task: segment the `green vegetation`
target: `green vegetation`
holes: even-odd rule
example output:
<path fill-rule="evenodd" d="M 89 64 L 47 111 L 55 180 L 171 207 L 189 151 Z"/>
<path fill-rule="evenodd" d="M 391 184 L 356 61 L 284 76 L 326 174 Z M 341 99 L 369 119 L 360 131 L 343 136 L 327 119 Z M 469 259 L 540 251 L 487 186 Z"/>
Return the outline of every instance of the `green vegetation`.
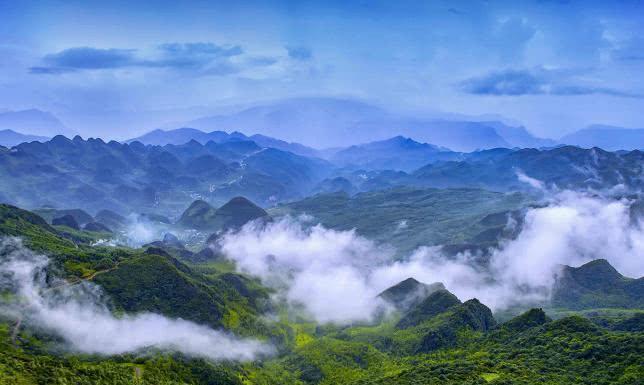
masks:
<path fill-rule="evenodd" d="M 604 259 L 598 259 L 576 268 L 565 266 L 557 282 L 552 301 L 554 306 L 559 307 L 579 310 L 589 308 L 615 307 L 620 308 L 644 308 L 644 297 L 642 293 L 644 289 L 644 278 L 635 279 L 624 277 Z"/>
<path fill-rule="evenodd" d="M 383 292 L 380 296 L 396 306 L 398 312 L 379 318 L 374 324 L 340 325 L 320 325 L 300 319 L 277 301 L 269 300 L 272 292 L 253 279 L 236 273 L 229 262 L 217 261 L 204 264 L 185 264 L 156 247 L 141 250 L 89 246 L 95 233 L 51 226 L 37 215 L 8 205 L 0 205 L 0 234 L 21 236 L 27 246 L 52 258 L 56 273 L 73 282 L 84 279 L 98 283 L 110 298 L 116 313 L 156 312 L 171 317 L 179 317 L 266 341 L 277 348 L 276 354 L 261 361 L 241 363 L 224 362 L 216 363 L 166 352 L 150 351 L 143 355 L 128 354 L 109 356 L 86 355 L 65 351 L 57 337 L 26 325 L 17 329 L 13 319 L 0 317 L 0 385 L 19 384 L 122 384 L 189 385 L 214 384 L 263 385 L 508 384 L 604 384 L 639 385 L 644 377 L 644 311 L 640 309 L 573 309 L 565 307 L 550 310 L 550 318 L 542 309 L 532 309 L 499 325 L 486 305 L 473 298 L 463 303 L 438 284 L 428 285 L 409 279 Z M 626 282 L 627 288 L 635 281 L 616 277 L 600 261 L 572 274 L 578 287 L 598 293 L 614 290 L 615 282 Z M 585 281 L 586 273 L 597 270 L 611 283 L 605 288 L 596 287 L 596 280 Z M 265 314 L 279 314 L 275 319 Z M 623 293 L 632 292 L 619 286 Z"/>
<path fill-rule="evenodd" d="M 355 229 L 360 234 L 376 241 L 392 244 L 402 252 L 409 252 L 423 245 L 475 245 L 482 247 L 493 245 L 504 231 L 509 217 L 513 211 L 526 207 L 531 201 L 529 197 L 519 193 L 506 194 L 474 189 L 424 189 L 408 187 L 401 187 L 358 194 L 352 197 L 345 193 L 320 194 L 300 201 L 281 205 L 269 211 L 274 216 L 289 214 L 295 216 L 303 214 L 311 215 L 326 227 L 341 230 Z"/>
<path fill-rule="evenodd" d="M 268 214 L 264 210 L 247 199 L 243 197 L 235 197 L 222 206 L 218 209 L 216 209 L 206 202 L 202 200 L 196 200 L 184 211 L 179 220 L 178 224 L 185 227 L 206 230 L 213 232 L 234 228 L 238 228 L 250 221 L 260 218 L 267 217 Z"/>

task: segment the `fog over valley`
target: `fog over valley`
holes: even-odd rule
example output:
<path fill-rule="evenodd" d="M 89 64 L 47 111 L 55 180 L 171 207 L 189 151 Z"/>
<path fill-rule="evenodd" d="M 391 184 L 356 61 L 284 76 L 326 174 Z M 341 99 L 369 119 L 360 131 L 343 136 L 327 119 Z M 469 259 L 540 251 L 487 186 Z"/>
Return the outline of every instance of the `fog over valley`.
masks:
<path fill-rule="evenodd" d="M 634 1 L 380 1 L 207 1 L 70 2 L 0 1 L 0 384 L 185 385 L 555 385 L 640 385 L 644 376 L 644 58 L 644 5 Z"/>

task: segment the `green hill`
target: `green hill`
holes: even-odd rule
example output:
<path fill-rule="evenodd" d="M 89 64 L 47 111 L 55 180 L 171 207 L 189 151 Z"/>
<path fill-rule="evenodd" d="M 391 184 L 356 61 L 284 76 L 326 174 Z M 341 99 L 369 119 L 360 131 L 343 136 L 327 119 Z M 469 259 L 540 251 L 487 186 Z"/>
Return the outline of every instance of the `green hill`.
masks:
<path fill-rule="evenodd" d="M 636 279 L 624 277 L 604 259 L 599 259 L 587 263 L 579 267 L 563 266 L 554 288 L 551 302 L 553 306 L 571 309 L 582 309 L 607 307 L 636 308 L 644 308 L 644 277 Z"/>
<path fill-rule="evenodd" d="M 198 200 L 193 202 L 188 209 L 186 209 L 177 223 L 183 227 L 192 228 L 214 232 L 221 230 L 239 228 L 248 222 L 256 219 L 268 217 L 267 212 L 244 197 L 235 197 L 222 206 L 218 209 L 216 209 L 203 200 Z"/>
<path fill-rule="evenodd" d="M 65 349 L 59 337 L 51 335 L 26 321 L 20 324 L 4 312 L 0 318 L 0 384 L 185 385 L 284 385 L 487 384 L 561 384 L 638 385 L 644 375 L 644 336 L 641 310 L 629 310 L 606 323 L 588 311 L 559 319 L 553 321 L 540 309 L 532 309 L 498 326 L 491 310 L 474 298 L 462 302 L 438 284 L 427 285 L 410 278 L 384 291 L 380 297 L 399 307 L 397 312 L 370 322 L 339 325 L 300 320 L 292 309 L 286 308 L 275 294 L 250 277 L 218 269 L 217 264 L 193 265 L 183 263 L 156 247 L 141 249 L 90 246 L 93 232 L 76 231 L 72 234 L 50 225 L 38 215 L 9 205 L 0 205 L 0 235 L 21 236 L 28 247 L 50 256 L 55 265 L 49 272 L 72 283 L 89 280 L 100 286 L 116 315 L 149 311 L 225 329 L 240 335 L 256 337 L 276 347 L 276 354 L 254 362 L 214 362 L 151 349 L 144 354 L 98 355 L 79 354 Z M 566 270 L 566 281 L 585 298 L 587 294 L 610 293 L 640 296 L 636 280 L 623 277 L 602 260 Z M 3 286 L 0 302 L 12 298 Z M 168 236 L 165 242 L 178 246 L 176 239 Z"/>

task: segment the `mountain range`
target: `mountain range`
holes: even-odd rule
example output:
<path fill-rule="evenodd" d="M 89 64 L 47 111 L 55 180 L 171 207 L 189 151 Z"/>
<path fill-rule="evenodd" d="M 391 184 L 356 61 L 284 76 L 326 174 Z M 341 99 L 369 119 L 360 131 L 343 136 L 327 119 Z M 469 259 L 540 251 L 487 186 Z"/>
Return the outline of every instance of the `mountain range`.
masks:
<path fill-rule="evenodd" d="M 56 327 L 51 317 L 45 325 L 11 310 L 0 316 L 0 383 L 49 384 L 51 377 L 66 383 L 153 384 L 249 384 L 348 385 L 502 383 L 609 383 L 637 384 L 640 378 L 644 320 L 642 309 L 643 278 L 624 277 L 605 260 L 593 260 L 581 266 L 560 266 L 551 298 L 522 313 L 496 313 L 477 298 L 458 298 L 442 282 L 424 283 L 411 276 L 387 288 L 376 297 L 384 305 L 380 314 L 368 321 L 343 324 L 317 322 L 296 306 L 285 306 L 278 288 L 266 286 L 267 282 L 236 271 L 234 264 L 215 253 L 195 253 L 170 232 L 138 249 L 99 243 L 106 235 L 102 227 L 88 225 L 103 220 L 117 224 L 125 218 L 105 209 L 93 216 L 82 210 L 44 208 L 36 213 L 0 203 L 1 262 L 21 251 L 20 267 L 28 266 L 31 251 L 48 256 L 52 265 L 38 282 L 46 286 L 36 294 L 45 297 L 37 306 L 55 306 L 66 298 L 65 293 L 77 294 L 74 288 L 90 287 L 105 300 L 104 313 L 90 314 L 93 304 L 88 300 L 79 307 L 82 317 L 69 310 L 60 320 L 81 329 L 98 317 L 101 321 L 90 324 L 90 335 L 98 333 L 95 324 L 111 326 L 125 320 L 162 320 L 163 334 L 170 323 L 196 322 L 184 333 L 197 329 L 199 339 L 216 328 L 228 335 L 255 339 L 271 346 L 271 354 L 253 356 L 251 362 L 217 361 L 174 352 L 176 345 L 146 345 L 132 352 L 103 354 L 95 345 L 86 349 L 102 354 L 89 354 L 68 349 Z M 54 137 L 50 142 L 22 144 L 0 154 L 4 183 L 25 179 L 34 184 L 46 174 L 54 176 L 38 192 L 46 196 L 60 194 L 55 179 L 76 176 L 105 189 L 119 179 L 136 185 L 146 180 L 150 168 L 157 168 L 164 181 L 184 188 L 183 179 L 224 176 L 228 170 L 259 169 L 278 180 L 291 174 L 288 169 L 268 173 L 271 163 L 277 168 L 327 163 L 274 149 L 264 149 L 248 141 L 157 146 Z M 335 229 L 355 228 L 358 233 L 378 239 L 400 238 L 429 244 L 430 237 L 461 247 L 474 243 L 490 246 L 505 232 L 505 224 L 532 203 L 524 193 L 501 193 L 472 189 L 423 189 L 407 187 L 357 194 L 322 194 L 269 209 L 270 215 L 313 213 L 323 224 Z M 194 200 L 180 215 L 177 225 L 211 231 L 239 228 L 245 221 L 267 217 L 267 212 L 243 197 L 235 197 L 217 209 L 203 200 Z M 553 150 L 512 150 L 464 155 L 462 162 L 508 162 L 507 156 L 515 156 L 529 163 L 546 159 L 596 159 L 595 166 L 633 155 L 563 147 Z M 13 294 L 14 286 L 5 284 L 12 274 L 3 274 L 1 304 L 24 309 L 28 296 Z M 117 173 L 95 173 L 105 165 L 117 167 Z M 149 196 L 156 205 L 168 207 L 156 193 Z M 476 268 L 485 268 L 485 258 L 472 262 Z M 262 152 L 273 153 L 267 158 L 251 159 Z M 126 195 L 128 188 L 117 188 L 119 194 Z M 20 185 L 24 193 L 34 186 Z M 347 285 L 339 279 L 328 284 Z M 137 201 L 133 211 L 145 207 Z"/>
<path fill-rule="evenodd" d="M 644 129 L 630 129 L 618 127 L 602 125 L 593 125 L 560 138 L 560 142 L 587 148 L 596 147 L 611 151 L 622 150 L 644 150 Z"/>
<path fill-rule="evenodd" d="M 55 206 L 82 208 L 91 212 L 108 209 L 127 215 L 134 208 L 178 214 L 197 197 L 204 197 L 216 203 L 222 203 L 237 195 L 244 195 L 264 205 L 290 198 L 300 197 L 331 172 L 332 166 L 327 161 L 302 156 L 272 148 L 263 148 L 251 141 L 209 142 L 204 145 L 194 141 L 181 145 L 147 146 L 139 142 L 124 144 L 113 141 L 106 143 L 100 139 L 68 138 L 57 136 L 47 142 L 23 143 L 10 149 L 0 148 L 0 200 L 30 207 Z"/>
<path fill-rule="evenodd" d="M 49 137 L 42 136 L 23 134 L 17 132 L 10 129 L 0 130 L 0 146 L 8 147 L 12 147 L 17 145 L 21 143 L 28 142 L 36 141 L 43 142 L 49 140 Z"/>
<path fill-rule="evenodd" d="M 66 127 L 56 116 L 49 112 L 43 111 L 36 109 L 27 109 L 29 110 L 11 111 L 0 111 L 0 130 L 10 130 L 18 133 L 42 137 L 52 137 L 56 135 L 62 135 L 73 136 L 74 132 Z"/>
<path fill-rule="evenodd" d="M 413 171 L 429 163 L 438 161 L 455 160 L 462 158 L 461 154 L 426 143 L 420 143 L 408 138 L 399 136 L 386 140 L 373 142 L 361 145 L 356 145 L 337 151 L 328 159 L 333 163 L 339 166 L 356 169 L 375 170 L 392 170 Z"/>
<path fill-rule="evenodd" d="M 236 196 L 243 195 L 265 207 L 284 201 L 302 198 L 312 193 L 343 191 L 350 193 L 378 190 L 399 186 L 481 188 L 499 191 L 520 190 L 528 191 L 535 188 L 523 175 L 538 179 L 547 186 L 602 189 L 618 184 L 630 189 L 641 189 L 644 155 L 641 151 L 615 152 L 566 146 L 548 150 L 526 149 L 497 149 L 465 153 L 456 153 L 401 137 L 338 151 L 328 160 L 301 155 L 270 147 L 234 135 L 224 141 L 201 143 L 193 140 L 181 145 L 145 145 L 137 141 L 127 143 L 57 136 L 46 142 L 22 143 L 10 149 L 0 147 L 0 200 L 32 208 L 48 206 L 81 208 L 93 212 L 106 208 L 125 215 L 135 207 L 164 214 L 179 215 L 188 204 L 199 197 L 219 205 Z"/>
<path fill-rule="evenodd" d="M 564 144 L 576 145 L 588 148 L 599 147 L 608 150 L 625 150 L 644 149 L 643 129 L 629 129 L 610 126 L 594 125 L 567 135 L 557 141 L 534 136 L 524 127 L 492 116 L 484 117 L 473 117 L 445 114 L 418 115 L 392 112 L 360 100 L 325 97 L 300 97 L 264 103 L 230 113 L 203 117 L 183 122 L 180 129 L 157 129 L 127 142 L 139 141 L 145 144 L 161 145 L 170 144 L 182 145 L 193 139 L 203 144 L 209 141 L 219 142 L 233 139 L 252 140 L 261 146 L 275 148 L 306 156 L 327 157 L 334 153 L 334 149 L 386 140 L 396 134 L 459 152 L 464 152 L 501 147 L 510 148 L 541 148 Z M 41 137 L 14 138 L 4 141 L 0 135 L 0 145 L 12 146 L 21 141 L 39 140 L 61 134 L 71 137 L 74 133 L 66 128 L 53 114 L 35 109 L 20 111 L 0 111 L 0 129 Z"/>
<path fill-rule="evenodd" d="M 320 149 L 332 147 L 345 147 L 351 145 L 387 139 L 395 133 L 456 151 L 472 151 L 478 149 L 500 147 L 540 147 L 556 144 L 552 141 L 534 137 L 522 127 L 512 127 L 498 121 L 465 121 L 440 119 L 440 117 L 418 118 L 390 112 L 371 104 L 356 100 L 348 99 L 317 97 L 319 98 L 293 98 L 259 105 L 230 114 L 205 117 L 185 122 L 185 126 L 204 131 L 240 131 L 281 138 Z"/>

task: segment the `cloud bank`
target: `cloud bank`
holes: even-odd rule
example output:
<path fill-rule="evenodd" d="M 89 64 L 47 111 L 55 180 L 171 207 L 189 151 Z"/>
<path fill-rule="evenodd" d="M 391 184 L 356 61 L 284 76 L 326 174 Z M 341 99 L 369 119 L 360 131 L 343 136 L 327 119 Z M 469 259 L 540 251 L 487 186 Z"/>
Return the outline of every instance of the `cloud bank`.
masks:
<path fill-rule="evenodd" d="M 441 282 L 462 300 L 476 297 L 496 311 L 515 305 L 541 303 L 548 299 L 555 275 L 563 264 L 577 266 L 594 259 L 605 258 L 625 275 L 638 277 L 644 274 L 644 231 L 640 224 L 633 224 L 629 216 L 629 201 L 608 199 L 565 190 L 553 196 L 547 206 L 529 210 L 516 239 L 504 241 L 497 249 L 490 250 L 490 265 L 481 267 L 469 254 L 461 254 L 454 258 L 443 256 L 439 247 L 421 247 L 404 260 L 392 262 L 393 252 L 351 231 L 335 231 L 318 225 L 311 227 L 289 217 L 263 226 L 251 223 L 236 233 L 227 234 L 221 241 L 222 251 L 244 272 L 258 276 L 266 283 L 281 290 L 286 301 L 304 309 L 318 321 L 340 323 L 367 320 L 383 305 L 377 296 L 383 290 L 409 277 L 428 283 Z"/>
<path fill-rule="evenodd" d="M 580 83 L 571 78 L 569 71 L 548 70 L 541 68 L 531 70 L 519 69 L 512 69 L 491 72 L 478 77 L 469 78 L 460 83 L 460 89 L 466 93 L 478 95 L 507 96 L 536 95 L 569 95 L 569 96 L 598 94 L 621 97 L 640 98 L 644 95 L 607 87 Z"/>
<path fill-rule="evenodd" d="M 72 350 L 86 353 L 110 355 L 141 351 L 150 348 L 175 351 L 189 355 L 215 360 L 252 360 L 259 355 L 271 353 L 271 348 L 257 341 L 240 339 L 223 332 L 180 319 L 170 319 L 157 314 L 147 313 L 117 317 L 111 314 L 101 299 L 100 287 L 86 282 L 71 287 L 64 282 L 47 283 L 46 270 L 49 263 L 48 259 L 25 248 L 18 238 L 5 238 L 0 241 L 0 290 L 10 290 L 20 299 L 18 303 L 0 303 L 0 312 L 6 315 L 23 318 L 24 322 L 60 336 Z"/>
<path fill-rule="evenodd" d="M 88 70 L 109 70 L 127 68 L 143 68 L 181 70 L 187 70 L 200 75 L 226 75 L 240 72 L 249 67 L 257 67 L 270 66 L 276 62 L 276 58 L 266 57 L 261 60 L 252 59 L 243 61 L 234 60 L 245 53 L 240 45 L 219 45 L 208 42 L 194 42 L 192 43 L 167 43 L 156 46 L 153 50 L 125 49 L 116 48 L 74 47 L 50 54 L 45 55 L 42 59 L 42 65 L 32 67 L 28 70 L 34 74 L 62 74 L 72 72 Z"/>

